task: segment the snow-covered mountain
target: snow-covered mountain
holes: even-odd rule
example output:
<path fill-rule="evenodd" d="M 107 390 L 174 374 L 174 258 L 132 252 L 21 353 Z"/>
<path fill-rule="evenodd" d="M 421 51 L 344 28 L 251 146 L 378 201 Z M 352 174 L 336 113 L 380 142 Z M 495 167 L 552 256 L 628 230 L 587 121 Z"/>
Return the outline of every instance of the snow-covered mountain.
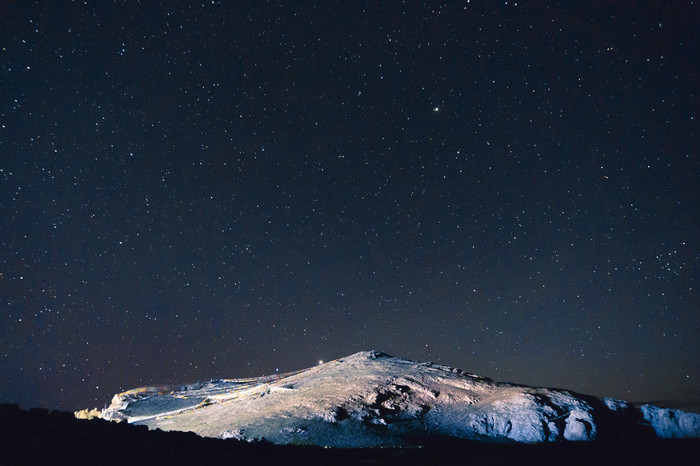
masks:
<path fill-rule="evenodd" d="M 399 446 L 420 444 L 428 434 L 494 442 L 522 442 L 583 441 L 644 436 L 665 438 L 700 437 L 700 415 L 646 405 L 638 408 L 619 400 L 597 398 L 557 389 L 536 388 L 495 381 L 445 366 L 401 359 L 369 350 L 300 371 L 251 379 L 225 379 L 190 385 L 139 388 L 115 395 L 110 406 L 100 414 L 105 419 L 146 425 L 152 429 L 191 431 L 203 436 L 252 440 L 263 438 L 276 444 L 306 444 L 341 447 Z"/>

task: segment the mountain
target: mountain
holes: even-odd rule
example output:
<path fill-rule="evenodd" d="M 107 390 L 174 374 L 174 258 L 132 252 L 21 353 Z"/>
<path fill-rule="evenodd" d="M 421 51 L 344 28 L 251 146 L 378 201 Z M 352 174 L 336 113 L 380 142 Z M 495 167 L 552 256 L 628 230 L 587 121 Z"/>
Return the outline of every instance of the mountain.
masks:
<path fill-rule="evenodd" d="M 441 365 L 405 360 L 374 351 L 359 353 L 300 371 L 249 379 L 224 379 L 189 385 L 138 388 L 115 395 L 110 406 L 98 414 L 102 419 L 127 422 L 168 431 L 192 431 L 204 437 L 233 438 L 249 441 L 263 439 L 276 444 L 297 444 L 355 448 L 420 445 L 432 438 L 456 438 L 489 442 L 542 443 L 546 442 L 700 437 L 700 415 L 646 405 L 637 407 L 620 400 L 583 395 L 560 389 L 538 388 L 499 382 Z"/>

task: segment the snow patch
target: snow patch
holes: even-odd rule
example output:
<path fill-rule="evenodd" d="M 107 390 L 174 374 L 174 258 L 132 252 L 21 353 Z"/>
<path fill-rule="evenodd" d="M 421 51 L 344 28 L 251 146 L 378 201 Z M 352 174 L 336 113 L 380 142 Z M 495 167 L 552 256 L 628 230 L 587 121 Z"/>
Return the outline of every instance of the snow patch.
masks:
<path fill-rule="evenodd" d="M 700 414 L 688 413 L 681 411 L 657 407 L 650 405 L 643 405 L 641 408 L 644 418 L 652 427 L 658 436 L 662 438 L 667 438 L 700 437 Z"/>
<path fill-rule="evenodd" d="M 603 399 L 604 404 L 612 411 L 617 411 L 629 408 L 629 404 L 627 402 L 620 400 L 607 397 Z"/>

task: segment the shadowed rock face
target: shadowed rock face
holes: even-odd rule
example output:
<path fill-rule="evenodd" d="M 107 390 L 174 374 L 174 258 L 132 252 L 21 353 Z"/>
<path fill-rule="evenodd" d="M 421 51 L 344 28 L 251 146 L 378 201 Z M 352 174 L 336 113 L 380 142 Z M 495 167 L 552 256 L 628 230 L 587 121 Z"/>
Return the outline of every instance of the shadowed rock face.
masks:
<path fill-rule="evenodd" d="M 215 380 L 201 384 L 140 388 L 115 395 L 110 406 L 100 414 L 103 419 L 122 421 L 164 430 L 191 431 L 202 436 L 251 440 L 263 438 L 276 444 L 302 444 L 345 447 L 400 446 L 424 443 L 429 436 L 451 437 L 490 442 L 535 443 L 605 439 L 700 437 L 700 415 L 664 409 L 647 405 L 637 408 L 619 400 L 602 399 L 561 390 L 500 383 L 450 367 L 395 358 L 379 352 L 362 352 L 301 371 L 260 378 Z"/>

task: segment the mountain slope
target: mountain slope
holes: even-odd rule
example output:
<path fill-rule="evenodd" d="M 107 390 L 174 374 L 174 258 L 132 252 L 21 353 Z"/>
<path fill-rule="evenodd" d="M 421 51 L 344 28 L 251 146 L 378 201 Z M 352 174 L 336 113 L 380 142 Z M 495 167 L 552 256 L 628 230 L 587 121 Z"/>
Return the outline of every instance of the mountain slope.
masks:
<path fill-rule="evenodd" d="M 517 442 L 530 443 L 656 436 L 665 438 L 700 437 L 700 415 L 659 408 L 647 405 L 637 408 L 618 400 L 602 399 L 561 390 L 530 387 L 496 382 L 444 366 L 401 359 L 372 351 L 362 352 L 301 371 L 252 379 L 215 380 L 202 384 L 140 388 L 115 395 L 110 406 L 101 413 L 102 419 L 122 420 L 164 430 L 192 431 L 202 436 L 251 440 L 263 438 L 277 444 L 308 444 L 343 447 L 395 446 L 421 444 L 427 435 L 453 437 L 494 442 Z"/>

